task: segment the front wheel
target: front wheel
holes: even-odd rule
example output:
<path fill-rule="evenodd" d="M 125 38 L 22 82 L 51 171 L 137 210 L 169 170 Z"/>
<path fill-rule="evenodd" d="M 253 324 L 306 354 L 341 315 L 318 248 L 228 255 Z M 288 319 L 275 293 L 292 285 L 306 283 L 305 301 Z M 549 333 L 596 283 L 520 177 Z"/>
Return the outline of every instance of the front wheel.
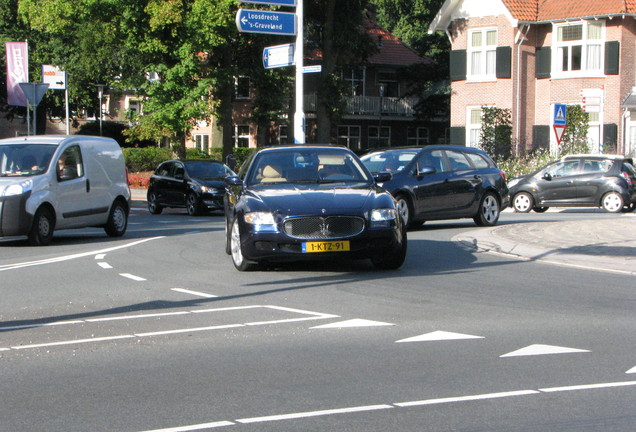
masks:
<path fill-rule="evenodd" d="M 55 221 L 53 213 L 48 207 L 41 207 L 35 214 L 31 228 L 28 234 L 29 243 L 34 246 L 44 246 L 49 244 L 52 239 L 55 225 Z"/>
<path fill-rule="evenodd" d="M 622 211 L 624 205 L 624 201 L 621 195 L 614 191 L 612 191 L 605 194 L 602 199 L 601 203 L 603 208 L 607 211 L 613 213 L 617 213 Z"/>
<path fill-rule="evenodd" d="M 395 270 L 401 267 L 405 260 L 407 249 L 407 234 L 406 225 L 403 225 L 402 230 L 402 238 L 400 248 L 394 251 L 389 251 L 385 254 L 376 256 L 371 259 L 374 266 L 380 270 Z"/>
<path fill-rule="evenodd" d="M 398 194 L 396 198 L 397 204 L 397 208 L 398 212 L 402 218 L 405 227 L 409 228 L 412 224 L 413 207 L 409 199 L 406 195 L 402 194 Z"/>
<path fill-rule="evenodd" d="M 156 192 L 154 191 L 149 191 L 147 199 L 148 209 L 151 214 L 159 214 L 162 212 L 163 208 L 159 203 L 158 197 Z"/>
<path fill-rule="evenodd" d="M 483 197 L 480 203 L 479 208 L 477 213 L 473 218 L 476 224 L 480 226 L 494 226 L 497 222 L 500 215 L 500 209 L 499 202 L 496 196 L 491 192 L 487 192 Z"/>
<path fill-rule="evenodd" d="M 110 212 L 107 223 L 104 227 L 106 234 L 111 237 L 120 237 L 124 235 L 127 229 L 127 225 L 128 213 L 126 207 L 120 201 L 116 201 L 113 205 Z"/>
<path fill-rule="evenodd" d="M 534 202 L 533 196 L 526 192 L 520 192 L 515 195 L 513 199 L 513 207 L 516 212 L 523 213 L 527 213 L 533 208 Z"/>
<path fill-rule="evenodd" d="M 232 228 L 230 232 L 230 245 L 232 260 L 234 265 L 237 270 L 242 271 L 248 271 L 255 270 L 257 266 L 256 264 L 247 261 L 242 254 L 241 247 L 241 242 L 239 226 L 237 218 L 235 219 L 232 225 Z"/>
<path fill-rule="evenodd" d="M 186 205 L 188 213 L 191 216 L 195 216 L 199 214 L 200 213 L 199 204 L 197 196 L 193 193 L 189 193 L 187 196 L 186 201 Z"/>

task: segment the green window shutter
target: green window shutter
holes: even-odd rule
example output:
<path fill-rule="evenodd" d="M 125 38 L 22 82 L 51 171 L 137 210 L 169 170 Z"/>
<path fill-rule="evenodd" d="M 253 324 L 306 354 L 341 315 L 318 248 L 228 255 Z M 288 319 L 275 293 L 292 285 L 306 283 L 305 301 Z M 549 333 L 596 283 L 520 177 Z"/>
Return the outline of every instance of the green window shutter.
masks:
<path fill-rule="evenodd" d="M 512 48 L 509 46 L 502 46 L 496 48 L 496 78 L 511 78 L 511 64 Z"/>
<path fill-rule="evenodd" d="M 549 148 L 550 144 L 550 126 L 546 125 L 534 125 L 533 128 L 533 136 L 532 141 L 533 145 L 533 149 L 540 148 Z"/>
<path fill-rule="evenodd" d="M 536 51 L 535 60 L 535 75 L 537 79 L 550 78 L 551 64 L 551 47 L 537 47 Z"/>
<path fill-rule="evenodd" d="M 466 146 L 466 127 L 450 127 L 449 133 L 450 137 L 450 142 L 449 144 L 461 146 Z"/>
<path fill-rule="evenodd" d="M 620 41 L 607 41 L 605 44 L 605 75 L 618 75 L 619 73 Z"/>
<path fill-rule="evenodd" d="M 613 124 L 603 124 L 603 140 L 602 142 L 604 149 L 608 150 L 613 148 L 614 149 L 618 148 L 617 144 L 618 134 L 618 128 L 617 124 L 611 123 Z"/>
<path fill-rule="evenodd" d="M 455 81 L 466 80 L 467 68 L 467 55 L 466 50 L 452 50 L 450 53 L 450 75 L 451 81 Z"/>

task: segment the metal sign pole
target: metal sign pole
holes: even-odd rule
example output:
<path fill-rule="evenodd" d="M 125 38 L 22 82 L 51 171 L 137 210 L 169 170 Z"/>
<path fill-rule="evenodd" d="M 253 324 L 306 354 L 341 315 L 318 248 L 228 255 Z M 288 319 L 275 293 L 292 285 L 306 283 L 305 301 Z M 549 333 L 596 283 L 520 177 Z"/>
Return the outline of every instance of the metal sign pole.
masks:
<path fill-rule="evenodd" d="M 304 35 L 304 22 L 303 17 L 304 13 L 303 0 L 299 0 L 296 8 L 297 30 L 294 57 L 295 55 L 295 65 L 296 69 L 295 78 L 295 99 L 294 132 L 294 140 L 295 144 L 305 144 L 305 117 L 303 103 L 304 96 L 303 69 Z"/>

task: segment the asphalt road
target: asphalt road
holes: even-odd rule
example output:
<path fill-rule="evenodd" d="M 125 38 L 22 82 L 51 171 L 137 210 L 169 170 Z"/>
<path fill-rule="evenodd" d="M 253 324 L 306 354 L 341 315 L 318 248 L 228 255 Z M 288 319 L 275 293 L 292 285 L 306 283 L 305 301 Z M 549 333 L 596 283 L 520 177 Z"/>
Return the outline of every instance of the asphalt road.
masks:
<path fill-rule="evenodd" d="M 21 239 L 0 240 L 0 431 L 175 431 L 198 430 L 263 431 L 631 431 L 636 420 L 633 408 L 636 401 L 636 298 L 633 276 L 564 267 L 476 251 L 450 239 L 475 227 L 471 220 L 430 223 L 409 235 L 409 252 L 404 266 L 396 272 L 378 272 L 367 262 L 289 265 L 256 273 L 237 273 L 224 251 L 223 219 L 218 215 L 193 218 L 176 209 L 154 217 L 143 210 L 134 210 L 126 237 L 110 240 L 100 229 L 58 232 L 51 247 L 33 248 Z M 607 217 L 612 215 L 581 213 L 523 215 L 505 213 L 500 224 Z"/>

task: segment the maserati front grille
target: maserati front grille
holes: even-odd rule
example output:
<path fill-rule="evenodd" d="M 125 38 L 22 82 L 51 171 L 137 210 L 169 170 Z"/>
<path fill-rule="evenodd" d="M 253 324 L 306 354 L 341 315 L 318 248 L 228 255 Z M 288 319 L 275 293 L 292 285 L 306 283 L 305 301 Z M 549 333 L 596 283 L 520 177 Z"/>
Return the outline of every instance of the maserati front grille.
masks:
<path fill-rule="evenodd" d="M 311 217 L 299 217 L 286 220 L 283 225 L 285 233 L 291 237 L 310 240 L 317 240 L 338 238 L 351 237 L 357 235 L 363 231 L 365 223 L 363 218 L 354 216 L 333 216 L 323 217 L 313 216 Z"/>

